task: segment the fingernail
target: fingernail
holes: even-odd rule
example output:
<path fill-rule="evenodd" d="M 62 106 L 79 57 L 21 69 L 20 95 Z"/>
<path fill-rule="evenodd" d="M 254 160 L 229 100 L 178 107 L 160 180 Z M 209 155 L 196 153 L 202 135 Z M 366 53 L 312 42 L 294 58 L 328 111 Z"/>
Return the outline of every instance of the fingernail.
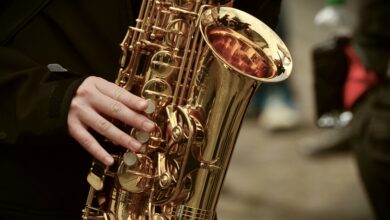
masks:
<path fill-rule="evenodd" d="M 136 151 L 137 151 L 141 148 L 142 144 L 139 142 L 134 140 L 133 142 L 132 140 L 132 148 Z"/>
<path fill-rule="evenodd" d="M 110 156 L 106 156 L 104 159 L 104 163 L 108 166 L 112 165 L 114 162 L 113 158 Z"/>
<path fill-rule="evenodd" d="M 139 104 L 138 105 L 142 108 L 146 108 L 148 104 L 146 100 L 139 100 L 138 102 Z"/>
<path fill-rule="evenodd" d="M 145 131 L 149 131 L 153 130 L 155 126 L 154 123 L 150 122 L 151 121 L 147 121 L 143 123 L 143 127 Z"/>

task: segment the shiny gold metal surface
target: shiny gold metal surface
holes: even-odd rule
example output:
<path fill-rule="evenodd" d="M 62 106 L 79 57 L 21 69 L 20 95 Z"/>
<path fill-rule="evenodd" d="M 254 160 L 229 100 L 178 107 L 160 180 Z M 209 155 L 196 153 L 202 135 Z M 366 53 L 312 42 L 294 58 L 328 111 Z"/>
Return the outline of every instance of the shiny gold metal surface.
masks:
<path fill-rule="evenodd" d="M 215 211 L 220 193 L 244 115 L 253 93 L 262 82 L 276 82 L 284 80 L 291 74 L 292 60 L 287 48 L 277 35 L 263 23 L 247 13 L 223 5 L 231 5 L 232 1 L 159 0 L 144 0 L 135 27 L 131 27 L 121 45 L 122 51 L 121 65 L 116 84 L 149 100 L 153 109 L 146 114 L 156 123 L 156 131 L 146 134 L 131 128 L 124 128 L 144 145 L 138 153 L 124 152 L 115 154 L 115 165 L 107 169 L 96 166 L 91 167 L 91 188 L 82 219 L 138 220 L 143 219 L 173 219 L 210 220 L 215 218 Z"/>

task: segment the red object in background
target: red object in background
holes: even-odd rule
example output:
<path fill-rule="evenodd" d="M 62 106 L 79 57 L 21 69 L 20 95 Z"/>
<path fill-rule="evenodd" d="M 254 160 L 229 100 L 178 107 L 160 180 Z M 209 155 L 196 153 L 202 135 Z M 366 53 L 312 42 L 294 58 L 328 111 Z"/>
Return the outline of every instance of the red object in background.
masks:
<path fill-rule="evenodd" d="M 372 71 L 368 71 L 363 64 L 351 46 L 347 46 L 344 50 L 350 62 L 346 80 L 344 88 L 344 107 L 350 110 L 355 103 L 365 92 L 376 84 L 378 80 L 376 73 Z"/>

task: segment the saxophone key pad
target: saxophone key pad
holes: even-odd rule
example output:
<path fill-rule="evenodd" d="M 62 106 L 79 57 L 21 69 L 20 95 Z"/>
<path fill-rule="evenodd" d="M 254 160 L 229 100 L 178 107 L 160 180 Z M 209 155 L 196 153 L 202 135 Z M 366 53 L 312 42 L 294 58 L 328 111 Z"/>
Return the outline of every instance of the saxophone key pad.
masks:
<path fill-rule="evenodd" d="M 126 152 L 123 156 L 123 162 L 124 162 L 126 166 L 131 167 L 133 167 L 137 165 L 138 163 L 138 158 L 136 154 L 132 152 Z"/>
<path fill-rule="evenodd" d="M 145 111 L 144 112 L 148 114 L 153 114 L 151 113 L 155 112 L 156 106 L 153 100 L 149 99 L 146 100 L 148 105 Z"/>
<path fill-rule="evenodd" d="M 142 144 L 144 144 L 148 142 L 150 138 L 150 134 L 146 132 L 140 130 L 136 130 L 134 135 L 137 140 Z"/>

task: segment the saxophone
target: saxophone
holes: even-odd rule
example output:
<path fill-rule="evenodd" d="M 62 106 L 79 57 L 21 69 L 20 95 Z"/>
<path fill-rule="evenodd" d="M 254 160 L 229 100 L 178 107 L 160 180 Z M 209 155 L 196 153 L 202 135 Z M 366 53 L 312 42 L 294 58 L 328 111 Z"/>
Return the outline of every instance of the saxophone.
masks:
<path fill-rule="evenodd" d="M 141 151 L 135 152 L 117 150 L 112 153 L 115 161 L 113 166 L 106 167 L 97 161 L 93 162 L 87 179 L 91 186 L 82 216 L 83 220 L 101 219 L 106 220 L 174 220 L 178 219 L 211 220 L 216 218 L 215 210 L 242 121 L 253 93 L 262 82 L 276 82 L 284 80 L 290 75 L 292 67 L 292 59 L 286 46 L 272 30 L 256 18 L 242 11 L 227 6 L 232 4 L 232 0 L 143 0 L 135 27 L 130 27 L 121 45 L 122 55 L 116 84 L 148 100 L 149 104 L 145 114 L 156 123 L 156 130 L 150 133 L 123 126 L 126 131 L 142 143 Z"/>

